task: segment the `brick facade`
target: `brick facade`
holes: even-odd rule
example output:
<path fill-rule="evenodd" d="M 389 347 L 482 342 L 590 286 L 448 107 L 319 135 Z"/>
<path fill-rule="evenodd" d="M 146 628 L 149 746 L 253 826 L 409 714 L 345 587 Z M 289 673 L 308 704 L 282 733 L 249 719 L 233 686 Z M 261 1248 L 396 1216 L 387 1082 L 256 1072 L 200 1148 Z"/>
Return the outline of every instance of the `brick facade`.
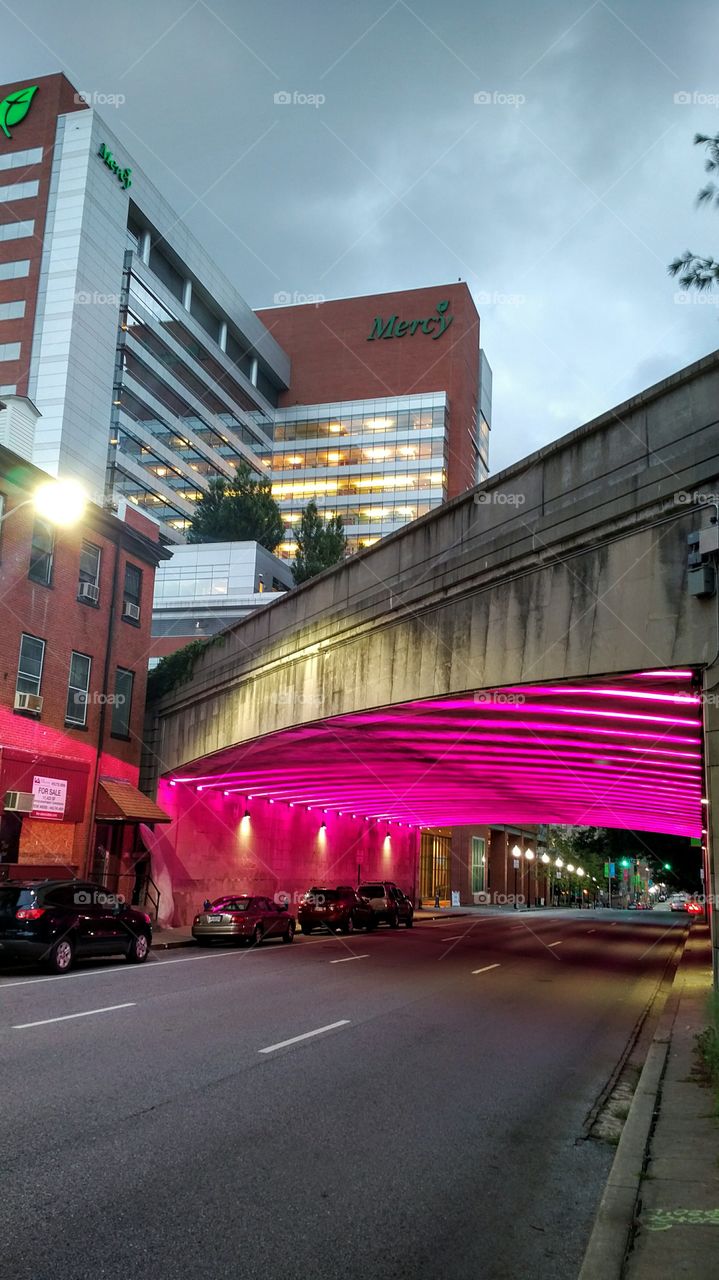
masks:
<path fill-rule="evenodd" d="M 68 862 L 82 874 L 91 866 L 94 797 L 98 778 L 106 776 L 137 782 L 141 747 L 155 567 L 168 554 L 160 543 L 158 525 L 130 509 L 124 522 L 95 506 L 89 506 L 81 526 L 56 530 L 50 585 L 41 585 L 28 577 L 35 512 L 29 498 L 37 484 L 47 480 L 45 474 L 0 447 L 0 491 L 4 505 L 0 539 L 0 813 L 8 789 L 31 790 L 33 761 L 37 770 L 72 779 L 67 798 L 72 800 L 71 823 L 23 815 L 18 860 L 22 863 Z M 45 642 L 40 692 L 43 702 L 39 716 L 14 709 L 21 639 L 23 632 Z M 90 657 L 91 663 L 86 725 L 81 728 L 65 724 L 72 651 Z M 125 738 L 112 735 L 112 707 L 106 698 L 114 693 L 117 666 L 134 673 L 129 729 Z M 97 605 L 78 600 L 80 551 L 83 539 L 100 549 L 99 594 Z M 139 624 L 122 618 L 126 564 L 135 565 L 142 574 Z M 79 774 L 83 778 L 78 812 L 75 783 Z"/>

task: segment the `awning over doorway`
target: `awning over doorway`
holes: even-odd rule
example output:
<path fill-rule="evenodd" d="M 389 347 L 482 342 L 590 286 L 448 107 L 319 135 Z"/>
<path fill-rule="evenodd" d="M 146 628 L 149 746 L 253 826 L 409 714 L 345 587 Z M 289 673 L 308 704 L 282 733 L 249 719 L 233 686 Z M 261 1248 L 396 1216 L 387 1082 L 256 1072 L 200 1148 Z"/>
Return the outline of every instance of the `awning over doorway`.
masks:
<path fill-rule="evenodd" d="M 170 817 L 153 801 L 132 784 L 126 781 L 106 779 L 99 779 L 98 796 L 96 812 L 96 821 L 129 821 L 151 823 L 155 822 L 166 823 L 171 821 Z"/>

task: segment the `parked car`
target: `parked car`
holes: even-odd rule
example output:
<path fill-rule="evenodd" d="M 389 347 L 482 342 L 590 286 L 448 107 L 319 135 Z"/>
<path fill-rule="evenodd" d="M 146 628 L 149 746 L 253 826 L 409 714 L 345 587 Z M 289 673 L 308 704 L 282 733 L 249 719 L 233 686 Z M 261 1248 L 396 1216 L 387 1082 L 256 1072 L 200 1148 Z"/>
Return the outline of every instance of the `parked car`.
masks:
<path fill-rule="evenodd" d="M 371 905 L 350 886 L 337 886 L 336 888 L 312 887 L 299 905 L 298 916 L 303 934 L 309 934 L 316 928 L 339 930 L 345 934 L 352 933 L 356 927 L 372 930 L 376 925 L 376 917 Z"/>
<path fill-rule="evenodd" d="M 191 931 L 193 936 L 200 945 L 205 945 L 218 941 L 229 941 L 256 945 L 269 937 L 281 937 L 283 943 L 292 943 L 297 923 L 284 904 L 278 904 L 266 897 L 247 895 L 229 895 L 212 901 L 206 900 L 202 912 L 195 915 Z"/>
<path fill-rule="evenodd" d="M 685 905 L 685 910 L 690 914 L 696 916 L 704 913 L 704 907 L 702 903 L 693 899 L 688 899 Z"/>
<path fill-rule="evenodd" d="M 687 909 L 687 895 L 684 893 L 675 893 L 670 900 L 670 910 L 673 911 L 685 912 Z"/>
<path fill-rule="evenodd" d="M 391 928 L 397 928 L 400 923 L 404 923 L 408 928 L 413 926 L 413 906 L 411 900 L 392 882 L 367 882 L 359 886 L 358 892 L 361 897 L 367 899 L 374 913 L 376 924 L 384 920 Z"/>
<path fill-rule="evenodd" d="M 35 881 L 11 881 L 0 884 L 0 958 L 12 958 L 45 964 L 55 973 L 66 973 L 77 958 L 118 954 L 137 964 L 146 961 L 152 942 L 152 924 L 149 916 L 125 903 L 121 895 L 114 895 L 100 885 L 75 879 L 68 881 L 47 880 Z"/>

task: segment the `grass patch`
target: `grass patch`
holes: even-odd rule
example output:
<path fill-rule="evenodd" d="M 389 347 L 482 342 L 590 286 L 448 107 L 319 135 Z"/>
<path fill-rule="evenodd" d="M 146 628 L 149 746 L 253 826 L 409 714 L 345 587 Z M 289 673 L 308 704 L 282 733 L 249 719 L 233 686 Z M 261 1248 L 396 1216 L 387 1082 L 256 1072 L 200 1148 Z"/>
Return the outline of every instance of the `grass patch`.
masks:
<path fill-rule="evenodd" d="M 715 1114 L 719 1114 L 719 992 L 713 992 L 708 1001 L 708 1025 L 696 1038 L 698 1051 L 707 1075 L 708 1081 L 713 1090 L 715 1103 Z"/>

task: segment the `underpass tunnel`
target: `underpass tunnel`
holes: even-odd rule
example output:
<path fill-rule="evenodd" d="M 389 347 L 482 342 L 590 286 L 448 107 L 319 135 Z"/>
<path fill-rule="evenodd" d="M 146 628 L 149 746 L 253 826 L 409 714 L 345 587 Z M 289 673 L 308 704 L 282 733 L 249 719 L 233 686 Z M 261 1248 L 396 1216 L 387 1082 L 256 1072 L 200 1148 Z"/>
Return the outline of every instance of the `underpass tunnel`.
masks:
<path fill-rule="evenodd" d="M 538 836 L 546 823 L 664 833 L 697 841 L 697 858 L 701 860 L 705 788 L 701 684 L 692 668 L 676 668 L 595 679 L 523 684 L 377 708 L 314 722 L 224 748 L 162 778 L 158 800 L 173 820 L 162 838 L 179 912 L 189 913 L 209 890 L 301 893 L 323 876 L 348 885 L 373 878 L 394 880 L 416 900 L 473 903 L 486 891 L 529 898 L 532 905 L 548 905 L 554 890 Z"/>

